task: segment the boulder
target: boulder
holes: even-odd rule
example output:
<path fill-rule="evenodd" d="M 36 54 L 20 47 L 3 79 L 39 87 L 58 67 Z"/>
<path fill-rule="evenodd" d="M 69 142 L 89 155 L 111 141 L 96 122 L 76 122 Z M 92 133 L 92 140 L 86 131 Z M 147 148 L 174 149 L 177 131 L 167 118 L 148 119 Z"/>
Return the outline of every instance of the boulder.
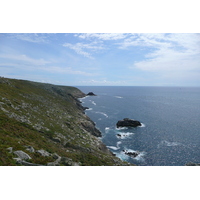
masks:
<path fill-rule="evenodd" d="M 36 153 L 38 153 L 42 156 L 47 157 L 52 155 L 48 152 L 42 149 L 41 150 L 37 150 Z"/>
<path fill-rule="evenodd" d="M 10 147 L 6 149 L 10 152 L 8 153 L 12 153 L 13 149 L 13 147 Z"/>
<path fill-rule="evenodd" d="M 35 149 L 31 146 L 25 146 L 27 151 L 31 152 L 32 153 L 36 152 L 35 151 Z"/>
<path fill-rule="evenodd" d="M 138 156 L 139 154 L 139 152 L 135 151 L 131 151 L 123 150 L 124 153 L 129 156 L 134 158 Z"/>
<path fill-rule="evenodd" d="M 123 118 L 125 119 L 118 121 L 116 125 L 118 127 L 116 128 L 123 127 L 135 127 L 143 125 L 139 122 L 139 121 L 127 118 Z"/>
<path fill-rule="evenodd" d="M 89 96 L 98 96 L 92 92 L 90 92 L 86 95 Z"/>
<path fill-rule="evenodd" d="M 22 160 L 28 160 L 32 158 L 26 153 L 20 150 L 18 151 L 14 151 L 13 153 L 19 157 L 17 158 L 20 158 Z"/>

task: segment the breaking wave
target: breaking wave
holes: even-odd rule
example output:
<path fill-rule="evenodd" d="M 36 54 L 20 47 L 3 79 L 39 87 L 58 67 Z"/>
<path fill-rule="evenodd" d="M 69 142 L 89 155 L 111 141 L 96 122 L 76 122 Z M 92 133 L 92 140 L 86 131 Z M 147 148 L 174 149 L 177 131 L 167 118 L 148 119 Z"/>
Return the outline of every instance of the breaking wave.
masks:
<path fill-rule="evenodd" d="M 97 105 L 94 101 L 90 100 L 89 100 L 92 104 L 96 106 Z"/>
<path fill-rule="evenodd" d="M 107 118 L 108 118 L 108 115 L 106 113 L 100 112 L 95 112 L 95 113 L 103 115 Z"/>
<path fill-rule="evenodd" d="M 120 149 L 119 145 L 121 144 L 120 140 L 118 143 L 117 141 L 116 147 L 114 146 L 106 146 L 111 149 L 116 150 Z"/>
<path fill-rule="evenodd" d="M 124 133 L 126 132 L 121 132 L 123 133 L 119 133 L 115 136 L 119 139 L 124 139 L 134 134 L 135 133 L 129 132 Z"/>

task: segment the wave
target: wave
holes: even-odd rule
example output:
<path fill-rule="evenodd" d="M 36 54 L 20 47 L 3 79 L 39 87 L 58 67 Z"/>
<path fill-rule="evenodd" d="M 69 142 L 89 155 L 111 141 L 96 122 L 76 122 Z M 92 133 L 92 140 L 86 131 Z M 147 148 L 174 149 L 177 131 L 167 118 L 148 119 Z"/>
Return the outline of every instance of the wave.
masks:
<path fill-rule="evenodd" d="M 111 149 L 116 150 L 120 149 L 119 145 L 121 144 L 120 140 L 118 143 L 117 141 L 116 147 L 114 146 L 106 146 Z"/>
<path fill-rule="evenodd" d="M 93 108 L 87 108 L 86 111 L 94 110 L 93 109 Z"/>
<path fill-rule="evenodd" d="M 123 97 L 119 96 L 114 96 L 114 97 L 122 99 L 120 98 L 124 98 Z"/>
<path fill-rule="evenodd" d="M 146 152 L 142 151 L 142 152 L 131 149 L 124 149 L 126 150 L 119 152 L 123 154 L 124 154 L 130 158 L 138 161 L 142 161 L 143 162 L 145 160 L 144 157 L 146 154 Z M 124 153 L 126 152 L 135 153 L 139 154 L 137 156 L 133 157 L 132 157 Z"/>
<path fill-rule="evenodd" d="M 116 128 L 118 127 L 114 128 L 117 130 L 125 130 L 130 128 L 127 127 L 120 127 Z"/>
<path fill-rule="evenodd" d="M 106 146 L 109 148 L 114 150 L 118 150 L 120 148 L 113 146 Z"/>
<path fill-rule="evenodd" d="M 131 132 L 125 132 L 127 133 L 123 132 L 125 133 L 121 132 L 123 133 L 119 133 L 115 136 L 120 139 L 124 139 L 130 136 L 131 135 L 135 134 Z"/>
<path fill-rule="evenodd" d="M 96 106 L 97 105 L 94 101 L 90 100 L 89 100 L 92 104 Z"/>
<path fill-rule="evenodd" d="M 108 117 L 109 116 L 105 113 L 101 112 L 95 112 L 95 113 L 104 115 L 107 119 Z"/>
<path fill-rule="evenodd" d="M 147 126 L 143 123 L 140 124 L 142 125 L 138 127 L 145 127 Z"/>
<path fill-rule="evenodd" d="M 88 98 L 90 96 L 84 96 L 86 97 L 79 98 L 77 99 L 82 100 Z"/>
<path fill-rule="evenodd" d="M 171 142 L 164 140 L 160 142 L 157 146 L 159 149 L 161 145 L 162 146 L 169 146 L 167 147 L 178 146 L 182 144 L 178 142 Z"/>

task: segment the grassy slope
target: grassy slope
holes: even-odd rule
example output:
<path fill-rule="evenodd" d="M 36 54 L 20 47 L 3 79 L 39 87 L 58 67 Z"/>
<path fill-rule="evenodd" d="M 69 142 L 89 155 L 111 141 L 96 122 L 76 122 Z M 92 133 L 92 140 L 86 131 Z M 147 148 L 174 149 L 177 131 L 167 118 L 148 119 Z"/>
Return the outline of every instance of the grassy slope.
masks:
<path fill-rule="evenodd" d="M 83 97 L 84 95 L 81 91 L 74 87 L 58 86 L 21 80 L 0 78 L 0 165 L 18 165 L 14 159 L 17 156 L 7 150 L 6 148 L 13 147 L 13 151 L 21 150 L 29 154 L 32 159 L 28 162 L 45 165 L 49 162 L 54 162 L 55 158 L 52 156 L 46 157 L 42 156 L 36 152 L 32 153 L 26 150 L 26 146 L 31 146 L 36 150 L 43 149 L 51 154 L 55 153 L 62 157 L 61 161 L 58 165 L 74 165 L 74 163 L 78 163 L 80 165 L 126 165 L 126 164 L 111 154 L 105 147 L 98 138 L 92 135 L 92 133 L 85 128 L 85 124 L 93 126 L 90 120 L 82 111 L 78 102 L 74 97 Z"/>

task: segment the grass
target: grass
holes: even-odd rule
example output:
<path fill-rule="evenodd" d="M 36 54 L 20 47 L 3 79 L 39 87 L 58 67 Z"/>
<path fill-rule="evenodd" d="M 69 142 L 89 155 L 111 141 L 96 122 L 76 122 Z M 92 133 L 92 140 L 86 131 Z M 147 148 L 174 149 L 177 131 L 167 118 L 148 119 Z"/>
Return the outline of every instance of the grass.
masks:
<path fill-rule="evenodd" d="M 43 149 L 51 154 L 55 153 L 64 158 L 70 158 L 73 162 L 77 162 L 83 165 L 115 165 L 112 155 L 98 149 L 98 140 L 81 125 L 81 121 L 87 121 L 87 118 L 77 105 L 77 98 L 85 95 L 75 87 L 59 86 L 49 84 L 39 83 L 29 81 L 0 78 L 0 165 L 6 166 L 13 165 L 18 165 L 13 158 L 17 156 L 7 150 L 8 147 L 13 147 L 13 151 L 21 150 L 29 154 L 32 158 L 29 162 L 45 165 L 49 162 L 55 161 L 52 156 L 48 157 L 41 156 L 37 153 L 31 153 L 27 151 L 25 146 L 31 146 L 36 150 Z M 61 142 L 55 142 L 54 138 L 59 137 Z"/>

